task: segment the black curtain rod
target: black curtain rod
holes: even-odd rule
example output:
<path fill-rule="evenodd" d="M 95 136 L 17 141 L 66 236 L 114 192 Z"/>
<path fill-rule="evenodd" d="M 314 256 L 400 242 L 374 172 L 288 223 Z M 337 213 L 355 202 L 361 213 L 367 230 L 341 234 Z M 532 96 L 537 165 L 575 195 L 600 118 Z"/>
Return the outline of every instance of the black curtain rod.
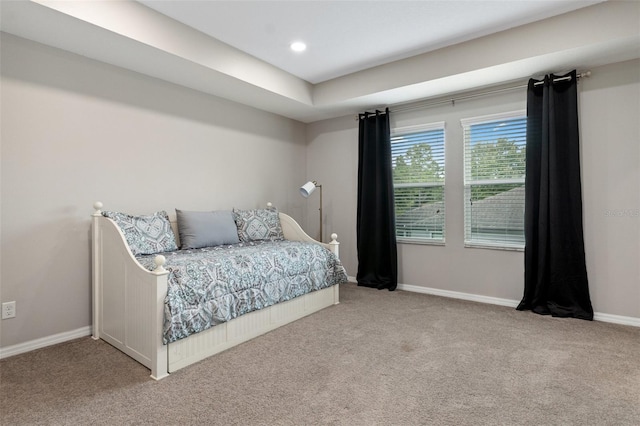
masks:
<path fill-rule="evenodd" d="M 399 112 L 420 109 L 438 105 L 449 104 L 455 105 L 456 101 L 472 99 L 489 95 L 512 91 L 515 90 L 525 89 L 529 86 L 527 84 L 512 86 L 498 89 L 483 91 L 469 95 L 453 97 L 439 100 L 429 101 L 415 102 L 393 105 L 386 110 L 391 109 L 392 112 Z M 584 77 L 591 77 L 591 71 L 586 71 L 576 75 L 578 80 Z M 571 77 L 569 76 L 556 79 L 554 81 L 570 79 Z M 359 120 L 359 115 L 356 115 L 355 120 Z M 538 82 L 534 84 L 540 84 L 543 82 Z"/>
<path fill-rule="evenodd" d="M 587 71 L 583 73 L 576 74 L 576 76 L 578 80 L 583 77 L 588 77 L 592 74 L 591 73 L 590 71 Z M 572 76 L 566 76 L 564 77 L 554 78 L 553 81 L 554 82 L 571 80 Z M 538 86 L 539 85 L 544 84 L 544 81 L 539 81 L 535 83 L 534 82 L 534 86 Z"/>
<path fill-rule="evenodd" d="M 387 114 L 389 113 L 389 109 L 388 107 L 383 111 L 376 109 L 375 112 L 370 112 L 366 111 L 358 114 L 358 119 L 361 115 L 362 116 L 366 117 L 370 115 L 383 114 Z"/>

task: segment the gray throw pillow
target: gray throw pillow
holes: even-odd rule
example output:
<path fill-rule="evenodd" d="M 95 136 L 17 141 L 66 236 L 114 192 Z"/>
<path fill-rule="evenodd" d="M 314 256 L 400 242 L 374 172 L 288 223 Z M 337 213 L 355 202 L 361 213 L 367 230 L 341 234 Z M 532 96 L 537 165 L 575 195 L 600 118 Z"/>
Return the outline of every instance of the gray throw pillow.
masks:
<path fill-rule="evenodd" d="M 178 230 L 182 249 L 191 249 L 216 246 L 221 245 L 235 244 L 239 242 L 237 228 L 231 211 L 187 211 L 176 209 Z"/>

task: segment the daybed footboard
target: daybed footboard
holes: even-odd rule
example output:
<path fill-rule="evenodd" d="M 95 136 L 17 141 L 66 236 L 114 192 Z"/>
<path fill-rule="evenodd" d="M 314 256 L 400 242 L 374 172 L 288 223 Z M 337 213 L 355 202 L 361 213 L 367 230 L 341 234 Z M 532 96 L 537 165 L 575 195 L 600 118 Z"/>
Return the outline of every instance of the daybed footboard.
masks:
<path fill-rule="evenodd" d="M 162 266 L 164 260 L 163 256 L 157 256 L 156 261 L 158 268 L 151 273 L 139 264 L 131 252 L 121 231 L 113 221 L 102 216 L 101 211 L 102 203 L 95 203 L 96 211 L 93 215 L 93 250 L 92 254 L 93 270 L 93 339 L 101 338 L 152 370 L 151 376 L 156 380 L 166 376 L 168 363 L 166 346 L 162 345 L 162 333 L 164 317 L 164 301 L 167 291 L 167 272 Z"/>
<path fill-rule="evenodd" d="M 130 250 L 123 234 L 115 222 L 102 216 L 102 204 L 98 202 L 94 204 L 96 210 L 92 217 L 93 315 L 93 338 L 104 340 L 144 365 L 151 370 L 151 377 L 158 380 L 172 372 L 334 304 L 339 303 L 339 286 L 337 285 L 307 294 L 242 316 L 167 345 L 162 344 L 165 299 L 168 283 L 168 271 L 163 268 L 164 256 L 156 256 L 156 269 L 150 272 L 138 262 Z M 339 244 L 334 233 L 330 244 L 320 243 L 308 236 L 290 215 L 279 213 L 285 239 L 296 241 L 309 241 L 321 244 L 337 255 Z"/>

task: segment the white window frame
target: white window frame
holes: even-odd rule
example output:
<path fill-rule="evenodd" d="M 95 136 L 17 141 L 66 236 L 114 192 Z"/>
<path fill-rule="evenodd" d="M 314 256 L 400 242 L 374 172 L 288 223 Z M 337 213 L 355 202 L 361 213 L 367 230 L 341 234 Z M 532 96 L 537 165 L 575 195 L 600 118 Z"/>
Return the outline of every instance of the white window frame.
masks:
<path fill-rule="evenodd" d="M 439 130 L 443 131 L 443 155 L 442 160 L 445 165 L 444 172 L 445 176 L 442 182 L 406 183 L 393 184 L 394 188 L 404 188 L 417 187 L 421 188 L 442 187 L 443 199 L 443 207 L 445 204 L 446 158 L 446 123 L 443 121 L 419 125 L 407 126 L 395 128 L 391 130 L 391 138 L 404 135 Z M 444 210 L 443 215 L 442 238 L 410 237 L 398 236 L 398 230 L 396 230 L 396 239 L 398 243 L 418 244 L 439 245 L 444 245 L 446 240 L 446 210 Z"/>
<path fill-rule="evenodd" d="M 474 180 L 470 179 L 469 174 L 470 174 L 468 156 L 469 144 L 467 139 L 470 128 L 474 125 L 489 123 L 497 121 L 524 118 L 526 121 L 526 110 L 513 111 L 469 118 L 462 119 L 460 120 L 463 131 L 463 138 L 464 152 L 463 156 L 464 182 L 464 246 L 474 248 L 483 248 L 524 251 L 524 234 L 521 242 L 493 241 L 479 239 L 477 240 L 472 238 L 472 227 L 470 215 L 470 191 L 472 185 L 507 184 L 521 184 L 524 186 L 525 180 L 524 176 L 521 178 L 481 180 Z"/>

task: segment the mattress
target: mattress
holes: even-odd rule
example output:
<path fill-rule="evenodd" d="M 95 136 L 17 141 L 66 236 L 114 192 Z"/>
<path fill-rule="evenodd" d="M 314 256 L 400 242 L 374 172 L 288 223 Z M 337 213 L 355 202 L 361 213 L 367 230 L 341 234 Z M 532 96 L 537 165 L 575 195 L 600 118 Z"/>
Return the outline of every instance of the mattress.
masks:
<path fill-rule="evenodd" d="M 169 270 L 162 343 L 167 344 L 253 311 L 347 281 L 345 270 L 337 257 L 327 249 L 316 243 L 283 240 L 279 241 L 255 241 L 229 245 L 162 253 L 166 258 L 165 269 Z M 138 255 L 136 260 L 148 270 L 155 270 L 154 255 Z"/>

